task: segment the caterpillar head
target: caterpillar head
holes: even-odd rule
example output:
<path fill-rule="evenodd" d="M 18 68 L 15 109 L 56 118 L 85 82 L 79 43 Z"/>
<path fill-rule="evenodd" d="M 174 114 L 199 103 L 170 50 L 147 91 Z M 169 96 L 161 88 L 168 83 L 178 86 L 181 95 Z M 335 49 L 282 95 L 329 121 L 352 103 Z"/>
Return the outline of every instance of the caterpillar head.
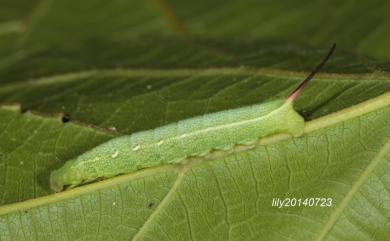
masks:
<path fill-rule="evenodd" d="M 73 163 L 75 162 L 69 162 L 59 169 L 52 172 L 50 176 L 50 185 L 52 190 L 56 192 L 58 192 L 62 191 L 66 188 L 67 189 L 74 187 L 76 185 L 80 184 L 81 177 L 80 176 L 78 171 L 74 169 Z"/>
<path fill-rule="evenodd" d="M 50 183 L 51 189 L 55 191 L 55 192 L 59 192 L 63 190 L 64 188 L 64 180 L 63 173 L 59 170 L 55 170 L 57 171 L 53 171 L 50 176 Z"/>

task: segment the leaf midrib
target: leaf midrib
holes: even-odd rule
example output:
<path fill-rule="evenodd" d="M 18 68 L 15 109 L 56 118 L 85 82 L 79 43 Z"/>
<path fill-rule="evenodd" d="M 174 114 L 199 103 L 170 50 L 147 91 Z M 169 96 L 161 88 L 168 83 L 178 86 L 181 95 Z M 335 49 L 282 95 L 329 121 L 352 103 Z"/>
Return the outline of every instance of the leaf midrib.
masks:
<path fill-rule="evenodd" d="M 281 69 L 269 68 L 259 68 L 257 69 L 241 67 L 234 68 L 196 68 L 192 69 L 188 68 L 170 69 L 138 69 L 126 68 L 104 69 L 95 69 L 91 70 L 70 72 L 23 80 L 20 80 L 15 83 L 11 83 L 0 84 L 0 88 L 7 89 L 17 88 L 28 84 L 34 86 L 57 83 L 64 83 L 80 79 L 98 75 L 109 76 L 123 76 L 136 77 L 140 76 L 153 77 L 171 77 L 190 76 L 225 75 L 235 75 L 240 74 L 245 75 L 297 79 L 303 79 L 309 73 L 302 71 L 293 71 Z M 384 72 L 374 72 L 372 73 L 341 74 L 339 73 L 320 73 L 315 76 L 315 82 L 321 81 L 326 82 L 342 81 L 346 82 L 367 81 L 377 81 L 390 82 L 390 73 Z"/>

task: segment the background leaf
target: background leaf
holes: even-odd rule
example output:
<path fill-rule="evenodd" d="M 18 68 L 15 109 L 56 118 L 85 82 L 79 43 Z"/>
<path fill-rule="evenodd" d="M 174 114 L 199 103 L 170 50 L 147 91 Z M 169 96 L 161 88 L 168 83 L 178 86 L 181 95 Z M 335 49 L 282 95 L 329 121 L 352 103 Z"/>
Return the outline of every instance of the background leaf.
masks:
<path fill-rule="evenodd" d="M 0 240 L 344 240 L 385 240 L 388 236 L 390 212 L 389 177 L 389 95 L 390 83 L 386 2 L 322 1 L 218 1 L 183 1 L 167 0 L 145 1 L 114 0 L 63 1 L 44 0 L 40 1 L 3 1 L 0 14 L 0 172 Z M 338 49 L 322 72 L 305 90 L 294 106 L 308 121 L 305 135 L 299 138 L 273 136 L 260 141 L 256 148 L 209 156 L 203 160 L 192 160 L 182 166 L 167 165 L 113 178 L 57 194 L 50 193 L 49 174 L 67 161 L 111 138 L 153 128 L 194 116 L 285 97 L 325 55 L 333 41 L 338 43 Z M 333 206 L 328 208 L 312 207 L 275 208 L 271 206 L 272 198 L 333 197 Z"/>
<path fill-rule="evenodd" d="M 171 7 L 177 18 L 185 27 L 187 31 L 193 34 L 227 36 L 248 35 L 262 38 L 279 39 L 286 39 L 308 44 L 327 44 L 335 40 L 344 49 L 354 50 L 358 52 L 386 58 L 390 57 L 390 49 L 388 45 L 389 37 L 389 17 L 387 13 L 390 4 L 385 0 L 363 1 L 356 2 L 351 0 L 341 1 L 334 0 L 328 1 L 308 1 L 304 0 L 290 1 L 279 0 L 277 1 L 269 0 L 255 1 L 257 0 L 238 1 L 234 0 L 196 1 L 167 0 L 167 4 Z"/>

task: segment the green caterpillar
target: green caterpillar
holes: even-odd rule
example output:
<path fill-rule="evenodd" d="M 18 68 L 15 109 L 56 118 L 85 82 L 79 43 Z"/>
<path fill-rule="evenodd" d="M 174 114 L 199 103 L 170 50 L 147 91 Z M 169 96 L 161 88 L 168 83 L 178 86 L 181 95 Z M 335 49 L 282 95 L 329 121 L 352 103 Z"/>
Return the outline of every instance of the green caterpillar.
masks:
<path fill-rule="evenodd" d="M 254 144 L 258 139 L 272 134 L 287 133 L 297 137 L 303 134 L 304 120 L 293 108 L 293 102 L 306 85 L 327 61 L 336 47 L 334 44 L 324 59 L 310 74 L 289 96 L 286 100 L 282 99 L 240 108 L 208 114 L 170 124 L 162 127 L 112 139 L 67 162 L 59 169 L 52 172 L 50 178 L 51 188 L 57 192 L 63 190 L 65 185 L 70 188 L 102 178 L 112 177 L 121 174 L 130 173 L 141 169 L 169 163 L 178 163 L 189 157 L 198 157 L 203 156 L 214 150 L 227 150 L 236 145 L 247 145 Z"/>

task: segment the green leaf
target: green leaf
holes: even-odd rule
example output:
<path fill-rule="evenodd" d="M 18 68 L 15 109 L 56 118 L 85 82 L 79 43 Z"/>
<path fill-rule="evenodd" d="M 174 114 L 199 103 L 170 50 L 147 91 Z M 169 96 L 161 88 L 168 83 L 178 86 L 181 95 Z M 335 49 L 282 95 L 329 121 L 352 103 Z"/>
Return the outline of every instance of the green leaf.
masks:
<path fill-rule="evenodd" d="M 24 81 L 41 77 L 92 70 L 133 68 L 145 70 L 154 69 L 193 69 L 197 70 L 213 68 L 266 68 L 296 71 L 310 71 L 314 64 L 318 62 L 328 51 L 330 44 L 319 48 L 315 48 L 292 43 L 280 42 L 272 42 L 256 39 L 237 38 L 233 39 L 215 38 L 190 38 L 158 37 L 149 38 L 137 37 L 119 38 L 112 40 L 99 40 L 80 42 L 70 42 L 64 45 L 48 46 L 44 48 L 26 47 L 18 53 L 2 60 L 0 64 L 0 83 L 19 81 Z M 359 55 L 345 51 L 341 47 L 322 71 L 333 73 L 367 73 L 390 71 L 390 62 Z"/>
<path fill-rule="evenodd" d="M 304 240 L 325 237 L 340 240 L 348 240 L 353 229 L 355 240 L 384 240 L 388 229 L 387 217 L 382 215 L 389 208 L 381 201 L 389 199 L 389 193 L 381 191 L 390 184 L 387 171 L 389 167 L 389 109 L 390 96 L 387 94 L 365 103 L 308 123 L 305 135 L 299 138 L 268 138 L 254 149 L 216 157 L 206 161 L 188 163 L 184 166 L 163 166 L 122 176 L 61 193 L 7 206 L 0 207 L 2 239 L 11 240 L 23 240 L 26 234 L 34 234 L 37 240 L 85 239 L 98 238 L 104 240 L 170 240 L 224 240 L 228 238 L 238 240 L 256 240 L 261 237 L 265 240 L 282 240 L 286 237 L 294 237 Z M 333 198 L 333 207 L 299 207 L 280 209 L 270 206 L 274 197 L 293 197 L 297 198 L 318 197 Z M 4 115 L 11 119 L 15 118 L 15 110 L 3 109 Z M 32 123 L 46 118 L 26 116 L 24 121 Z M 47 124 L 59 123 L 58 119 L 48 119 Z M 367 230 L 355 227 L 355 222 L 364 227 L 371 227 Z M 60 139 L 57 145 L 59 150 L 70 150 L 62 148 Z M 45 149 L 36 153 L 44 158 Z M 22 168 L 13 162 L 13 169 Z M 65 129 L 60 137 L 66 139 Z M 74 138 L 75 131 L 69 135 Z"/>
<path fill-rule="evenodd" d="M 326 240 L 333 241 L 356 240 L 387 240 L 389 232 L 390 141 L 390 66 L 386 32 L 378 31 L 386 26 L 387 13 L 385 6 L 375 13 L 370 12 L 374 3 L 353 2 L 308 3 L 303 1 L 186 1 L 162 0 L 152 1 L 114 0 L 62 1 L 44 0 L 38 3 L 32 2 L 8 3 L 0 12 L 9 12 L 0 21 L 0 240 L 222 240 Z M 306 118 L 305 134 L 299 138 L 277 135 L 262 138 L 254 148 L 236 148 L 230 152 L 211 153 L 204 158 L 190 158 L 180 165 L 164 165 L 123 175 L 53 194 L 49 186 L 49 174 L 67 161 L 112 138 L 154 128 L 188 118 L 218 111 L 236 108 L 277 98 L 285 98 L 321 59 L 335 39 L 339 49 L 297 100 L 294 107 Z M 272 207 L 273 198 L 302 198 L 332 198 L 331 207 Z M 353 18 L 368 13 L 372 21 Z M 19 23 L 26 16 L 30 16 L 24 25 Z M 377 31 L 373 28 L 381 21 Z"/>
<path fill-rule="evenodd" d="M 13 53 L 11 52 L 17 47 L 19 39 L 25 29 L 29 14 L 32 8 L 37 4 L 38 0 L 26 0 L 20 1 L 6 0 L 2 0 L 1 4 L 0 15 L 0 66 L 2 62 L 1 58 Z"/>
<path fill-rule="evenodd" d="M 336 0 L 307 2 L 307 0 L 288 1 L 284 0 L 248 0 L 244 1 L 230 0 L 200 0 L 196 1 L 186 0 L 160 0 L 150 1 L 118 0 L 112 1 L 92 0 L 78 1 L 74 0 L 64 1 L 43 0 L 36 8 L 24 38 L 26 45 L 36 45 L 57 44 L 71 41 L 77 42 L 89 39 L 108 38 L 112 39 L 117 37 L 146 35 L 151 38 L 158 34 L 168 35 L 172 34 L 183 35 L 235 37 L 252 37 L 280 41 L 297 42 L 309 45 L 329 45 L 335 41 L 345 50 L 386 58 L 390 57 L 390 48 L 388 44 L 390 37 L 388 29 L 390 24 L 388 10 L 390 2 L 384 0 L 362 1 L 340 1 Z M 24 0 L 23 6 L 29 5 Z"/>
<path fill-rule="evenodd" d="M 164 15 L 164 7 L 156 1 L 130 1 L 126 0 L 106 1 L 97 0 L 75 1 L 54 1 L 50 0 L 41 2 L 36 9 L 28 30 L 24 37 L 24 41 L 26 45 L 55 45 L 66 42 L 81 41 L 105 38 L 109 34 L 111 39 L 123 36 L 133 35 L 156 34 L 154 33 L 165 34 L 172 33 L 168 19 Z M 69 17 L 70 13 L 76 17 Z"/>
<path fill-rule="evenodd" d="M 324 1 L 316 1 L 298 0 L 294 1 L 278 0 L 264 0 L 260 1 L 254 0 L 241 1 L 233 0 L 216 0 L 212 1 L 204 0 L 196 1 L 166 0 L 167 4 L 175 14 L 177 21 L 181 23 L 186 31 L 191 34 L 212 36 L 255 36 L 268 39 L 286 39 L 314 45 L 336 42 L 344 49 L 354 50 L 363 53 L 386 58 L 390 58 L 390 48 L 388 44 L 390 37 L 388 29 L 390 24 L 388 11 L 390 3 L 385 0 L 363 1 L 340 1 L 336 0 Z"/>

